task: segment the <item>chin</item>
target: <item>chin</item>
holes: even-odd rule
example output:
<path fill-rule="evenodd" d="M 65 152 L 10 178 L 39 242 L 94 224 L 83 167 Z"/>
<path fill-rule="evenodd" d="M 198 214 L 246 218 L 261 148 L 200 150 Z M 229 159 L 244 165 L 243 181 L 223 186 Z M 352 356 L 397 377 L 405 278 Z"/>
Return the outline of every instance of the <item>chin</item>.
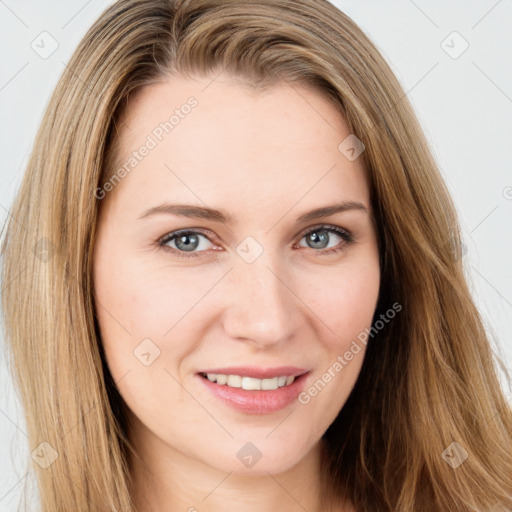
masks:
<path fill-rule="evenodd" d="M 271 443 L 262 436 L 259 440 L 239 442 L 235 441 L 236 448 L 227 447 L 225 451 L 217 454 L 213 453 L 210 460 L 203 461 L 211 465 L 211 459 L 216 461 L 215 466 L 220 470 L 239 475 L 268 476 L 268 473 L 273 474 L 277 474 L 285 472 L 289 470 L 299 463 L 304 457 L 310 453 L 311 450 L 297 451 L 297 447 L 301 444 L 295 441 L 288 451 L 283 449 L 283 440 L 276 438 L 275 442 Z"/>

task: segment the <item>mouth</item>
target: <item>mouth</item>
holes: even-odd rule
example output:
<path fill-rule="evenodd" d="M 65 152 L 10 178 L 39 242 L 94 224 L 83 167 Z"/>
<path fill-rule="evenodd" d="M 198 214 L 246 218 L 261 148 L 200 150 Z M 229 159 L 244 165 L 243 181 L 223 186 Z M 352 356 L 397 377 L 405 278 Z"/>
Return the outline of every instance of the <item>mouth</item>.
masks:
<path fill-rule="evenodd" d="M 269 368 L 247 367 L 231 367 L 210 369 L 199 372 L 199 375 L 214 383 L 234 388 L 241 388 L 247 390 L 273 390 L 290 385 L 295 381 L 293 380 L 308 372 L 305 369 L 292 366 L 284 366 Z"/>
<path fill-rule="evenodd" d="M 211 370 L 198 372 L 197 375 L 211 393 L 225 403 L 243 412 L 251 414 L 268 414 L 284 408 L 292 404 L 302 390 L 310 371 L 294 367 L 279 367 L 281 368 L 264 370 L 252 368 L 236 369 L 235 368 Z"/>
<path fill-rule="evenodd" d="M 283 375 L 262 379 L 245 376 L 231 374 L 201 373 L 199 375 L 213 383 L 233 388 L 240 388 L 248 391 L 257 390 L 274 390 L 291 385 L 299 376 L 289 376 Z"/>

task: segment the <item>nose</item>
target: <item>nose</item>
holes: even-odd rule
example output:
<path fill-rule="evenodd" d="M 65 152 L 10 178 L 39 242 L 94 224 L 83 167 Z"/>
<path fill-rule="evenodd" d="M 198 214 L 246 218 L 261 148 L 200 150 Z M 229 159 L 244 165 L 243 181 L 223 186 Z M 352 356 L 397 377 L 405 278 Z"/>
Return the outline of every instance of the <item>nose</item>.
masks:
<path fill-rule="evenodd" d="M 243 340 L 261 348 L 268 348 L 286 343 L 297 330 L 301 314 L 300 301 L 287 279 L 287 274 L 279 264 L 270 262 L 268 258 L 261 257 L 250 265 L 243 261 L 237 262 L 229 275 L 222 292 L 224 298 L 223 326 L 227 336 L 233 339 Z"/>

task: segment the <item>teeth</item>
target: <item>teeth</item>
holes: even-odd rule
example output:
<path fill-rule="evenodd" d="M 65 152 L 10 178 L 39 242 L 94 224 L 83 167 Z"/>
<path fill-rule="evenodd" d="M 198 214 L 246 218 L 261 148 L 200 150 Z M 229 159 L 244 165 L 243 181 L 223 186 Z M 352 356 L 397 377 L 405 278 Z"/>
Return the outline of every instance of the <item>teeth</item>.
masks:
<path fill-rule="evenodd" d="M 222 374 L 217 374 L 216 377 L 216 381 L 218 384 L 225 385 L 227 382 L 227 376 Z"/>
<path fill-rule="evenodd" d="M 243 389 L 248 390 L 261 390 L 262 380 L 254 378 L 248 377 L 243 377 L 242 380 L 241 384 Z"/>
<path fill-rule="evenodd" d="M 280 376 L 272 378 L 260 379 L 236 375 L 230 375 L 207 373 L 206 376 L 209 381 L 214 382 L 220 385 L 226 385 L 230 387 L 239 388 L 246 390 L 274 390 L 292 384 L 296 377 L 291 376 Z"/>
<path fill-rule="evenodd" d="M 270 390 L 277 389 L 279 386 L 279 377 L 274 377 L 276 378 L 265 379 L 261 380 L 261 389 L 264 390 Z"/>
<path fill-rule="evenodd" d="M 242 387 L 242 377 L 241 377 L 237 375 L 230 375 L 228 376 L 227 377 L 227 384 L 229 387 L 240 388 Z"/>

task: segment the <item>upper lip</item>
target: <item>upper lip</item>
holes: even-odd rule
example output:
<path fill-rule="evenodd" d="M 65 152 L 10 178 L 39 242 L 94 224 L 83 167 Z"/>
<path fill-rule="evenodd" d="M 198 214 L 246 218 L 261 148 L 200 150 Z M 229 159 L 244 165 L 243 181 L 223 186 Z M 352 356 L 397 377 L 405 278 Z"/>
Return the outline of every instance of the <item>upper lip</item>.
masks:
<path fill-rule="evenodd" d="M 266 368 L 250 366 L 242 367 L 230 367 L 207 369 L 198 373 L 211 374 L 238 375 L 261 379 L 278 377 L 279 376 L 292 376 L 296 377 L 307 372 L 309 370 L 293 366 L 265 367 Z"/>

